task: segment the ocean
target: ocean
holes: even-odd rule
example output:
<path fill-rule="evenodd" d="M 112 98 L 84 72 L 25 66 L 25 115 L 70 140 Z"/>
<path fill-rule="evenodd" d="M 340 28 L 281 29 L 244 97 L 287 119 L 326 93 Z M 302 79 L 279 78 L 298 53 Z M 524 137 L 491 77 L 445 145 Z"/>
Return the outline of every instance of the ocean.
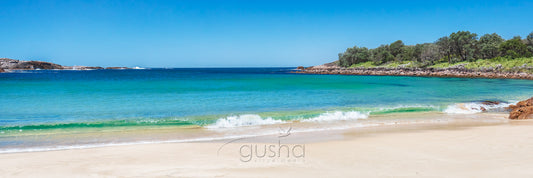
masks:
<path fill-rule="evenodd" d="M 365 127 L 364 123 L 386 123 L 396 116 L 404 116 L 401 121 L 427 121 L 431 118 L 411 117 L 405 113 L 412 113 L 463 118 L 481 112 L 482 107 L 490 112 L 501 112 L 505 106 L 533 96 L 533 80 L 447 78 L 392 76 L 359 76 L 302 74 L 292 73 L 294 68 L 185 68 L 155 69 L 69 71 L 65 70 L 41 70 L 0 73 L 0 152 L 36 151 L 140 143 L 201 141 L 276 133 L 274 126 L 291 124 L 302 127 L 301 131 L 308 131 L 341 128 Z M 496 105 L 483 104 L 487 100 L 501 102 Z"/>

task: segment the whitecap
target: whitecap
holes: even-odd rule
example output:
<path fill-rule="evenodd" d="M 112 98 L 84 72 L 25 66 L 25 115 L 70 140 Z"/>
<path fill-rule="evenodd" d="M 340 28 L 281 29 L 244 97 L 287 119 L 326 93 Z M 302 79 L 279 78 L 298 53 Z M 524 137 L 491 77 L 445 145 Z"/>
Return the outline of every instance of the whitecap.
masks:
<path fill-rule="evenodd" d="M 270 117 L 266 118 L 262 118 L 261 116 L 253 114 L 245 114 L 243 115 L 229 116 L 225 118 L 221 118 L 217 120 L 214 124 L 208 125 L 205 127 L 210 129 L 223 128 L 229 128 L 247 126 L 265 125 L 286 123 L 285 122 L 285 121 L 273 119 Z"/>
<path fill-rule="evenodd" d="M 319 116 L 307 119 L 302 120 L 302 121 L 321 122 L 328 121 L 332 121 L 351 120 L 364 119 L 368 118 L 369 114 L 370 113 L 363 113 L 356 111 L 350 111 L 346 112 L 340 111 L 336 111 L 332 112 L 327 112 L 319 115 Z"/>

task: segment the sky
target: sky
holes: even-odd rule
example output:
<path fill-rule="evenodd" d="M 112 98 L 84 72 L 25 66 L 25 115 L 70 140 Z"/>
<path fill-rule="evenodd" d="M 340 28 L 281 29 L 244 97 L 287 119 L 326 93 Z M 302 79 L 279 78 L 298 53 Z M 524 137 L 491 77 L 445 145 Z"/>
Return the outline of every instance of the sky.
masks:
<path fill-rule="evenodd" d="M 473 1 L 337 1 L 333 0 L 321 1 L 279 1 L 275 0 L 261 1 L 248 0 L 244 1 L 225 0 L 209 1 L 194 0 L 188 1 L 173 0 L 123 1 L 87 1 L 75 0 L 63 1 L 47 0 L 39 1 L 17 0 L 0 0 L 0 58 L 4 57 L 23 60 L 43 60 L 64 65 L 150 67 L 278 67 L 311 66 L 337 60 L 337 54 L 354 45 L 372 48 L 399 40 L 407 44 L 433 42 L 439 38 L 460 30 L 468 30 L 477 34 L 496 33 L 507 39 L 519 35 L 524 37 L 533 31 L 533 1 L 507 1 L 495 0 Z"/>

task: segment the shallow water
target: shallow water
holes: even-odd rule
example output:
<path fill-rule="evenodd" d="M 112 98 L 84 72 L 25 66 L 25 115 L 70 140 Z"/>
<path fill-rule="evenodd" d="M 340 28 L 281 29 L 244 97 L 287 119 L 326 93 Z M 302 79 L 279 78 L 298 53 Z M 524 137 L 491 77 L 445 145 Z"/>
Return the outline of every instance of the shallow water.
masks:
<path fill-rule="evenodd" d="M 289 68 L 210 68 L 208 69 L 162 69 L 128 70 L 60 71 L 53 70 L 23 71 L 16 73 L 0 73 L 0 149 L 57 145 L 76 145 L 154 140 L 154 133 L 164 132 L 166 135 L 155 140 L 181 140 L 209 138 L 219 135 L 239 136 L 254 133 L 239 132 L 233 133 L 226 128 L 243 128 L 260 125 L 283 124 L 297 122 L 314 124 L 328 122 L 338 123 L 376 119 L 380 115 L 392 116 L 402 113 L 451 113 L 470 114 L 480 112 L 480 107 L 489 108 L 478 101 L 489 100 L 501 101 L 505 103 L 491 109 L 497 111 L 510 103 L 530 97 L 533 92 L 533 81 L 524 80 L 442 78 L 386 76 L 353 76 L 293 74 Z M 107 136 L 98 137 L 102 133 Z"/>

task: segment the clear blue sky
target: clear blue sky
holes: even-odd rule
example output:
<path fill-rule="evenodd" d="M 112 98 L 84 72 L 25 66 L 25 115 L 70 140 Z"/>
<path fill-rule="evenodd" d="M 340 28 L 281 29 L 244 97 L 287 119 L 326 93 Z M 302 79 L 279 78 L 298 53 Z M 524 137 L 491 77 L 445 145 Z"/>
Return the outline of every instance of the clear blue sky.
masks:
<path fill-rule="evenodd" d="M 370 47 L 374 47 L 400 39 L 409 44 L 432 42 L 441 37 L 459 30 L 469 30 L 478 34 L 491 33 L 495 32 L 507 39 L 517 35 L 524 37 L 533 31 L 533 1 L 503 1 L 495 0 L 473 1 L 378 1 L 279 1 L 232 1 L 228 0 L 212 1 L 166 1 L 160 0 L 138 1 L 59 1 L 49 0 L 37 1 L 15 0 L 11 1 L 0 0 L 0 57 L 4 57 L 27 60 L 44 60 L 66 65 L 166 67 L 239 67 L 315 65 L 336 60 L 337 54 L 354 45 Z"/>

